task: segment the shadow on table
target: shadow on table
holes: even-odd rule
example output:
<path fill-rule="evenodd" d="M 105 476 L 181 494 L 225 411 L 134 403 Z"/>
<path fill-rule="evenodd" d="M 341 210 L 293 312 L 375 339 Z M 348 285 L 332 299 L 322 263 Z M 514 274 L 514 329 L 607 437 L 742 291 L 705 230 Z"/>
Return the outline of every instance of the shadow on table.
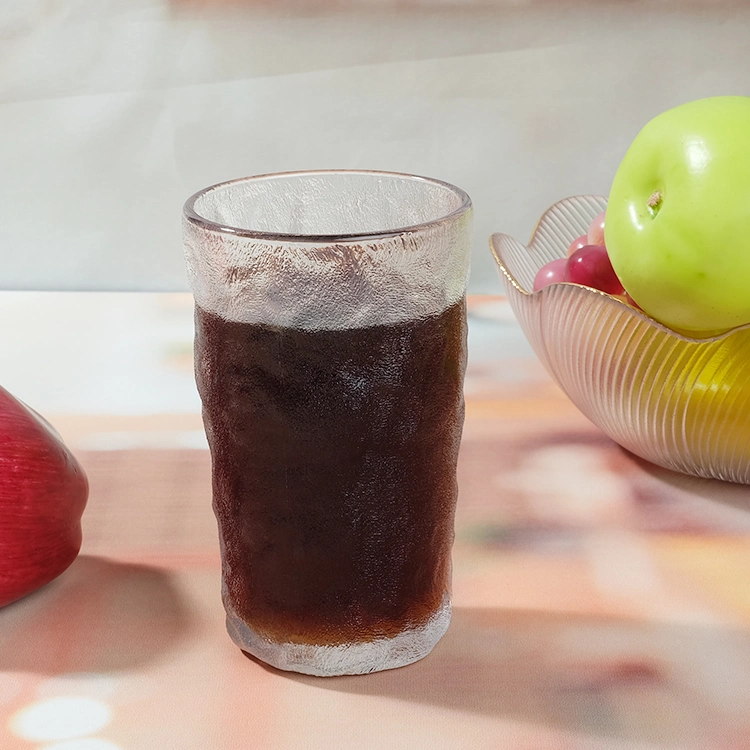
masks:
<path fill-rule="evenodd" d="M 501 717 L 565 731 L 638 742 L 663 742 L 684 747 L 703 737 L 716 737 L 738 731 L 750 738 L 747 697 L 750 693 L 750 633 L 741 630 L 548 613 L 456 608 L 450 630 L 427 658 L 406 668 L 363 676 L 322 679 L 286 673 L 291 679 L 319 688 L 356 694 L 387 697 L 461 711 Z"/>
<path fill-rule="evenodd" d="M 723 510 L 731 512 L 724 514 L 721 530 L 744 533 L 750 528 L 750 486 L 742 484 L 710 478 L 702 478 L 685 474 L 655 465 L 636 455 L 631 453 L 624 448 L 620 448 L 623 454 L 628 456 L 631 461 L 641 469 L 643 473 L 659 483 L 661 494 L 665 496 L 664 487 L 670 489 L 673 495 L 678 495 L 683 504 L 687 498 L 693 501 L 702 501 L 702 507 L 707 511 L 714 510 L 709 517 L 714 518 Z"/>
<path fill-rule="evenodd" d="M 0 610 L 0 671 L 30 671 L 48 674 L 115 671 L 136 668 L 160 656 L 192 628 L 191 616 L 169 572 L 143 565 L 128 564 L 82 554 L 59 578 L 36 592 Z"/>

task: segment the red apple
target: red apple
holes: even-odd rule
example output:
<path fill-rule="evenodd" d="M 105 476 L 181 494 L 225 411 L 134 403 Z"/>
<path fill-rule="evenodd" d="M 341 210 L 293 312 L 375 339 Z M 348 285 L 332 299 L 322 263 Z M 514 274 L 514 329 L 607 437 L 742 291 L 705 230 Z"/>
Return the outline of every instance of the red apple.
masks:
<path fill-rule="evenodd" d="M 53 580 L 75 560 L 81 545 L 81 519 L 88 495 L 88 482 L 83 469 L 51 425 L 38 414 L 0 387 L 0 607 L 19 599 Z"/>

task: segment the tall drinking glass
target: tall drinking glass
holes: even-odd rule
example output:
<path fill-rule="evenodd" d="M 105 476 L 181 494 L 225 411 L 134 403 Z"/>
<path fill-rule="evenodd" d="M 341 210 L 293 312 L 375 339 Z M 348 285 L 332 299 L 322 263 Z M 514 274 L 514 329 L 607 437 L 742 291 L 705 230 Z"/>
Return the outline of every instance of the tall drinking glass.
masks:
<path fill-rule="evenodd" d="M 450 619 L 450 560 L 457 489 L 456 466 L 464 414 L 462 389 L 466 360 L 465 293 L 469 269 L 471 201 L 463 190 L 433 179 L 393 173 L 358 171 L 320 171 L 257 176 L 216 185 L 193 195 L 184 206 L 184 242 L 188 274 L 195 300 L 195 371 L 212 458 L 213 506 L 218 521 L 223 573 L 222 593 L 229 634 L 241 649 L 278 668 L 317 675 L 357 674 L 403 666 L 426 656 L 446 630 Z"/>

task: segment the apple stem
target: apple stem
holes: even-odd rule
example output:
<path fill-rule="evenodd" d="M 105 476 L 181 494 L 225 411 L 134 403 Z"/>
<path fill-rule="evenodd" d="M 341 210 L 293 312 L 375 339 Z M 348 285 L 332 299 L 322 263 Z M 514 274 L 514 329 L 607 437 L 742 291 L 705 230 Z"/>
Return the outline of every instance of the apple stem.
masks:
<path fill-rule="evenodd" d="M 661 192 L 657 190 L 652 193 L 647 202 L 648 209 L 650 214 L 654 217 L 658 212 L 660 207 L 663 199 Z"/>

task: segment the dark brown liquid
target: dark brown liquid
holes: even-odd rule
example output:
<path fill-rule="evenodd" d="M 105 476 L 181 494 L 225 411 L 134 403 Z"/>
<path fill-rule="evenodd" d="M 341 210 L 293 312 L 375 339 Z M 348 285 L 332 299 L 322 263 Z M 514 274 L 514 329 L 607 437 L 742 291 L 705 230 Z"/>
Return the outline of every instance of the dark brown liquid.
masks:
<path fill-rule="evenodd" d="M 230 322 L 196 308 L 196 375 L 213 463 L 214 506 L 224 547 L 224 575 L 233 608 L 254 631 L 278 641 L 331 644 L 391 636 L 430 619 L 448 590 L 456 492 L 456 465 L 464 413 L 462 387 L 466 356 L 466 307 L 462 301 L 435 317 L 393 325 L 335 331 L 308 331 Z"/>

